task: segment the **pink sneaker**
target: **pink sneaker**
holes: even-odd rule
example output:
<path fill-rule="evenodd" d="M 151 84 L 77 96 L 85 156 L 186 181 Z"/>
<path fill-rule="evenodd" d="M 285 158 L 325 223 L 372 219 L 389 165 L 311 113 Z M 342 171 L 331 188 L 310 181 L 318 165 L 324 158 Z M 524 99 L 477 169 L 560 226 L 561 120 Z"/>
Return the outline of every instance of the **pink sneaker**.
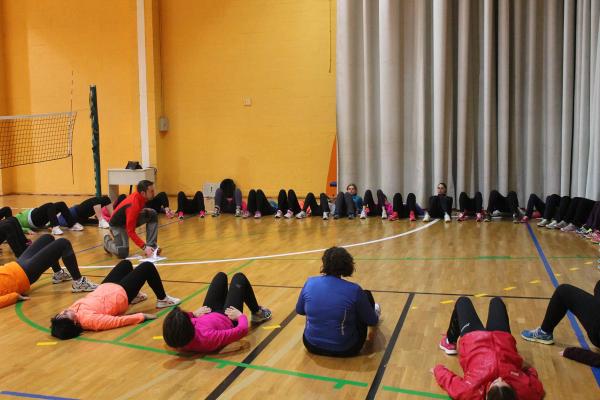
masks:
<path fill-rule="evenodd" d="M 168 209 L 166 209 L 165 212 L 166 217 L 170 219 L 172 219 L 175 215 L 175 214 L 172 210 Z"/>
<path fill-rule="evenodd" d="M 178 216 L 179 220 L 183 220 L 184 218 L 184 214 L 181 210 L 179 213 L 178 211 Z"/>
<path fill-rule="evenodd" d="M 397 212 L 393 212 L 389 217 L 388 220 L 391 221 L 395 221 L 399 219 L 399 216 Z"/>
<path fill-rule="evenodd" d="M 443 350 L 447 355 L 455 355 L 458 353 L 456 344 L 449 343 L 447 339 L 447 336 L 444 334 L 439 344 L 439 348 Z"/>
<path fill-rule="evenodd" d="M 199 213 L 199 217 L 202 218 L 206 217 L 205 216 L 205 211 L 200 211 Z"/>
<path fill-rule="evenodd" d="M 528 223 L 529 219 L 529 217 L 525 216 L 523 216 L 520 220 L 519 222 L 522 223 Z"/>
<path fill-rule="evenodd" d="M 477 213 L 476 216 L 476 222 L 482 222 L 483 220 L 483 214 L 481 213 Z"/>
<path fill-rule="evenodd" d="M 538 211 L 534 211 L 531 218 L 534 219 L 538 219 L 542 217 L 541 213 Z"/>
<path fill-rule="evenodd" d="M 250 216 L 250 212 L 246 210 L 243 210 L 241 214 L 243 219 L 251 217 Z"/>
<path fill-rule="evenodd" d="M 468 217 L 466 214 L 467 213 L 461 212 L 459 215 L 457 220 L 460 222 L 465 221 L 469 218 Z"/>
<path fill-rule="evenodd" d="M 590 240 L 594 243 L 600 243 L 600 231 L 594 231 L 590 236 Z"/>
<path fill-rule="evenodd" d="M 416 217 L 415 216 L 414 211 L 410 211 L 409 216 L 409 220 L 412 221 L 416 221 Z"/>

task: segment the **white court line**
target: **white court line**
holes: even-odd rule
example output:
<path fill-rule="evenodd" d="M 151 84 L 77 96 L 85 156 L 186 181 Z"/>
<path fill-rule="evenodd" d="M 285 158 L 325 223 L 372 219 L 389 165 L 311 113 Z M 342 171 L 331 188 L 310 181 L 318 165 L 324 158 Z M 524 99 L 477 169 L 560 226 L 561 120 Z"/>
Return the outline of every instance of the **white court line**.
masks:
<path fill-rule="evenodd" d="M 219 263 L 230 262 L 244 261 L 274 258 L 324 252 L 326 248 L 277 254 L 249 257 L 223 259 L 209 260 L 201 260 L 197 261 L 156 263 L 156 267 L 165 266 L 174 266 L 193 265 Z M 349 248 L 368 245 L 386 241 L 409 235 L 428 228 L 440 220 L 436 219 L 420 227 L 395 235 L 378 239 L 362 242 L 338 246 L 340 247 Z M 113 268 L 115 265 L 103 265 L 99 266 L 79 266 L 79 269 L 92 269 Z"/>

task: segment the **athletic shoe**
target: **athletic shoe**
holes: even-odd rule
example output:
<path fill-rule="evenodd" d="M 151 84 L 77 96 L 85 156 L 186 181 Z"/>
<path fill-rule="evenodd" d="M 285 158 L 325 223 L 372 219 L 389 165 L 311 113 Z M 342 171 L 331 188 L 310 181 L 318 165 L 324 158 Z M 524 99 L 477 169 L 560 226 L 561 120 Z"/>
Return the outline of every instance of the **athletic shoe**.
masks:
<path fill-rule="evenodd" d="M 457 220 L 458 222 L 462 222 L 467 220 L 468 219 L 468 215 L 467 217 L 466 213 L 462 212 L 460 213 L 459 214 Z"/>
<path fill-rule="evenodd" d="M 523 218 L 522 216 L 519 222 L 522 223 L 527 223 L 529 222 L 529 218 L 527 216 L 523 216 Z"/>
<path fill-rule="evenodd" d="M 561 229 L 561 231 L 566 232 L 576 232 L 578 228 L 574 225 L 574 224 L 570 223 L 568 225 Z"/>
<path fill-rule="evenodd" d="M 184 218 L 184 214 L 181 210 L 179 213 L 178 211 L 178 218 L 179 220 L 183 220 Z"/>
<path fill-rule="evenodd" d="M 490 222 L 492 221 L 492 217 L 489 213 L 485 213 L 485 218 L 484 216 L 483 222 Z"/>
<path fill-rule="evenodd" d="M 199 218 L 204 218 L 206 213 L 204 210 L 202 211 L 200 211 L 199 214 Z"/>
<path fill-rule="evenodd" d="M 493 217 L 501 217 L 502 215 L 502 213 L 498 210 L 494 210 L 491 215 Z"/>
<path fill-rule="evenodd" d="M 538 211 L 534 211 L 531 218 L 534 219 L 538 219 L 542 217 L 541 213 Z"/>
<path fill-rule="evenodd" d="M 256 313 L 252 313 L 251 318 L 251 323 L 261 323 L 265 321 L 270 320 L 272 317 L 272 312 L 268 309 L 264 307 L 261 306 L 258 312 Z"/>
<path fill-rule="evenodd" d="M 592 242 L 593 243 L 600 243 L 600 231 L 594 231 L 589 237 L 589 238 Z"/>
<path fill-rule="evenodd" d="M 548 229 L 558 229 L 558 222 L 556 220 L 552 220 L 550 223 L 545 226 Z"/>
<path fill-rule="evenodd" d="M 98 286 L 96 283 L 90 281 L 84 276 L 82 276 L 81 279 L 72 282 L 72 291 L 73 293 L 84 292 L 90 292 L 95 290 Z"/>
<path fill-rule="evenodd" d="M 334 216 L 333 216 L 335 220 L 339 219 L 340 218 L 339 214 L 334 214 Z"/>
<path fill-rule="evenodd" d="M 246 210 L 245 210 L 241 212 L 241 217 L 245 219 L 250 217 L 250 212 Z"/>
<path fill-rule="evenodd" d="M 431 218 L 429 214 L 427 213 L 429 212 L 425 212 L 424 219 L 423 217 L 423 222 L 430 222 Z"/>
<path fill-rule="evenodd" d="M 483 217 L 482 213 L 477 213 L 476 216 L 476 222 L 481 222 L 483 221 Z"/>
<path fill-rule="evenodd" d="M 543 227 L 547 226 L 550 222 L 550 221 L 546 219 L 542 219 L 537 225 L 539 227 Z"/>
<path fill-rule="evenodd" d="M 458 353 L 456 344 L 450 343 L 449 343 L 447 339 L 447 335 L 443 335 L 443 336 L 439 344 L 439 348 L 443 350 L 447 355 L 455 355 Z"/>
<path fill-rule="evenodd" d="M 277 210 L 274 217 L 275 218 L 277 219 L 282 218 L 283 214 L 281 210 Z"/>
<path fill-rule="evenodd" d="M 57 284 L 66 281 L 72 280 L 72 277 L 64 268 L 59 271 L 54 273 L 52 277 L 52 282 L 53 284 Z"/>
<path fill-rule="evenodd" d="M 83 231 L 84 229 L 84 228 L 81 224 L 77 222 L 73 226 L 69 228 L 69 230 L 74 231 Z"/>
<path fill-rule="evenodd" d="M 399 216 L 397 212 L 393 212 L 388 218 L 389 221 L 395 221 L 399 219 Z"/>
<path fill-rule="evenodd" d="M 307 217 L 307 215 L 305 211 L 301 211 L 295 215 L 296 219 L 302 219 Z"/>
<path fill-rule="evenodd" d="M 378 318 L 378 323 L 382 321 L 383 317 L 382 319 L 381 313 L 382 315 L 382 310 L 380 304 L 376 303 L 374 305 L 374 309 L 376 314 Z"/>
<path fill-rule="evenodd" d="M 387 210 L 386 212 L 385 205 L 382 210 L 381 219 L 387 219 L 388 217 Z"/>
<path fill-rule="evenodd" d="M 261 212 L 260 211 L 256 211 L 254 215 L 255 220 L 256 219 L 260 219 L 262 216 Z"/>
<path fill-rule="evenodd" d="M 519 216 L 518 218 L 517 214 L 513 214 L 513 223 L 519 223 L 520 221 Z"/>
<path fill-rule="evenodd" d="M 148 299 L 148 297 L 146 293 L 140 291 L 136 296 L 131 302 L 130 304 L 132 305 L 137 304 L 144 301 Z"/>
<path fill-rule="evenodd" d="M 329 213 L 327 212 L 323 212 L 323 216 L 322 219 L 324 220 L 328 220 L 329 218 Z"/>
<path fill-rule="evenodd" d="M 241 208 L 240 207 L 236 207 L 236 210 L 234 215 L 236 216 L 234 217 L 243 217 L 243 212 Z"/>
<path fill-rule="evenodd" d="M 171 209 L 165 208 L 165 214 L 168 219 L 172 219 L 175 215 L 175 214 Z"/>
<path fill-rule="evenodd" d="M 220 209 L 219 207 L 215 207 L 211 215 L 213 216 L 211 217 L 218 217 L 220 214 Z M 237 209 L 236 212 L 236 216 L 238 216 L 237 213 Z"/>
<path fill-rule="evenodd" d="M 356 216 L 352 213 L 353 214 L 348 214 L 348 218 L 349 220 L 353 220 L 355 217 Z"/>
<path fill-rule="evenodd" d="M 447 213 L 445 213 L 444 217 L 444 221 L 447 223 L 451 222 L 451 218 L 449 214 Z"/>
<path fill-rule="evenodd" d="M 409 214 L 409 221 L 413 222 L 417 220 L 416 219 L 414 211 L 410 211 Z"/>
<path fill-rule="evenodd" d="M 367 213 L 365 209 L 363 209 L 360 214 L 360 219 L 366 219 L 367 217 Z"/>
<path fill-rule="evenodd" d="M 59 226 L 54 226 L 56 227 L 52 227 L 51 232 L 54 235 L 62 235 L 63 233 Z"/>
<path fill-rule="evenodd" d="M 109 227 L 109 222 L 102 218 L 99 222 L 98 225 L 99 228 L 104 229 L 108 229 Z"/>
<path fill-rule="evenodd" d="M 156 308 L 165 308 L 177 305 L 181 303 L 181 300 L 177 298 L 166 295 L 166 297 L 165 298 L 161 300 L 157 300 Z"/>
<path fill-rule="evenodd" d="M 285 219 L 289 219 L 293 217 L 294 215 L 292 211 L 293 210 L 287 210 L 286 214 L 284 214 L 284 217 Z"/>
<path fill-rule="evenodd" d="M 561 221 L 556 225 L 556 229 L 560 229 L 564 228 L 569 225 L 568 224 L 565 220 Z"/>
<path fill-rule="evenodd" d="M 520 333 L 522 338 L 528 341 L 537 342 L 545 344 L 550 345 L 554 344 L 553 335 L 545 332 L 539 327 L 531 330 L 524 330 Z"/>
<path fill-rule="evenodd" d="M 576 233 L 580 235 L 587 235 L 593 232 L 594 231 L 590 228 L 586 228 L 585 226 L 583 226 L 577 230 Z"/>

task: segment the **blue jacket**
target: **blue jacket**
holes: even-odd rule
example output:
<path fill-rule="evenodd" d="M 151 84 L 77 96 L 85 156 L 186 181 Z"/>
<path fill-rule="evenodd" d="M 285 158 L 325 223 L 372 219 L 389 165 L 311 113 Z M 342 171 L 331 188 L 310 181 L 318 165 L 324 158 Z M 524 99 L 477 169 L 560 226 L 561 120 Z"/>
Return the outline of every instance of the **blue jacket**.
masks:
<path fill-rule="evenodd" d="M 309 278 L 302 289 L 296 307 L 296 312 L 301 315 L 307 315 L 304 335 L 307 341 L 313 345 L 325 350 L 336 351 L 344 351 L 355 345 L 358 339 L 358 325 L 376 325 L 378 321 L 374 308 L 370 303 L 365 293 L 359 285 L 333 276 L 327 275 Z"/>

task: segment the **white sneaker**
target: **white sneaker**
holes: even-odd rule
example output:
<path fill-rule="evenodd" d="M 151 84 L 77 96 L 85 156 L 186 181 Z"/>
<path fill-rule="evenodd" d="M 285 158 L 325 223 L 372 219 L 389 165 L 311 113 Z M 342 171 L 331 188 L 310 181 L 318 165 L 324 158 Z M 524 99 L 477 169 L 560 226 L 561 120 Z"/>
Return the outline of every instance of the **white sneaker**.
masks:
<path fill-rule="evenodd" d="M 539 227 L 544 227 L 550 223 L 550 221 L 546 219 L 542 219 L 537 225 Z"/>
<path fill-rule="evenodd" d="M 132 305 L 137 304 L 144 301 L 148 299 L 148 297 L 146 293 L 140 291 L 136 296 L 131 302 L 130 304 Z"/>
<path fill-rule="evenodd" d="M 561 221 L 556 225 L 556 229 L 560 229 L 564 228 L 568 226 L 568 224 L 565 220 Z"/>
<path fill-rule="evenodd" d="M 545 226 L 548 229 L 557 229 L 558 223 L 556 220 L 552 220 L 550 223 Z"/>
<path fill-rule="evenodd" d="M 90 292 L 95 290 L 98 286 L 96 283 L 89 281 L 84 275 L 80 280 L 72 282 L 72 291 L 73 293 L 84 292 Z"/>
<path fill-rule="evenodd" d="M 283 214 L 281 210 L 277 210 L 275 216 L 273 217 L 278 218 L 282 218 Z"/>
<path fill-rule="evenodd" d="M 385 206 L 382 210 L 381 219 L 387 219 L 388 217 L 387 210 L 386 212 Z"/>
<path fill-rule="evenodd" d="M 108 229 L 109 227 L 109 223 L 105 219 L 101 219 L 99 222 L 98 227 L 102 229 Z"/>
<path fill-rule="evenodd" d="M 566 232 L 572 232 L 577 231 L 578 227 L 571 223 L 568 224 L 568 225 L 563 228 L 561 228 L 561 231 Z"/>
<path fill-rule="evenodd" d="M 374 307 L 375 311 L 378 317 L 378 325 L 383 319 L 381 315 L 382 315 L 382 310 L 380 304 L 376 303 L 375 303 Z"/>
<path fill-rule="evenodd" d="M 165 298 L 161 300 L 157 300 L 156 308 L 165 308 L 177 305 L 181 303 L 181 300 L 177 298 L 166 295 L 166 297 Z"/>
<path fill-rule="evenodd" d="M 366 210 L 363 209 L 360 214 L 360 219 L 366 219 L 367 217 L 367 215 Z"/>
<path fill-rule="evenodd" d="M 285 215 L 284 213 L 284 218 L 289 219 L 293 217 L 294 215 L 292 211 L 290 210 L 289 209 L 286 213 Z"/>
<path fill-rule="evenodd" d="M 307 215 L 305 211 L 300 211 L 296 216 L 297 219 L 301 219 L 306 218 Z"/>
<path fill-rule="evenodd" d="M 492 213 L 492 217 L 501 217 L 502 215 L 502 213 L 498 210 L 494 210 Z"/>
<path fill-rule="evenodd" d="M 64 233 L 60 228 L 59 226 L 56 226 L 52 228 L 51 233 L 54 235 L 62 235 Z"/>
<path fill-rule="evenodd" d="M 236 210 L 234 215 L 236 216 L 234 217 L 242 217 L 243 215 L 241 208 L 237 207 L 236 206 Z M 220 215 L 220 209 L 219 212 L 217 215 L 217 217 L 219 213 Z M 213 216 L 215 216 L 214 214 Z"/>
<path fill-rule="evenodd" d="M 431 218 L 428 212 L 425 212 L 424 219 L 423 217 L 423 222 L 430 222 Z"/>
<path fill-rule="evenodd" d="M 69 230 L 74 231 L 83 231 L 84 229 L 84 228 L 80 223 L 75 223 L 71 228 L 70 226 Z"/>
<path fill-rule="evenodd" d="M 446 223 L 451 222 L 451 218 L 449 214 L 447 213 L 445 213 L 444 218 L 444 220 Z"/>
<path fill-rule="evenodd" d="M 53 284 L 57 284 L 66 281 L 72 280 L 72 277 L 64 268 L 59 271 L 54 273 L 52 277 L 52 282 Z"/>
<path fill-rule="evenodd" d="M 323 216 L 322 219 L 324 220 L 328 220 L 329 218 L 329 213 L 327 212 L 323 212 Z"/>

